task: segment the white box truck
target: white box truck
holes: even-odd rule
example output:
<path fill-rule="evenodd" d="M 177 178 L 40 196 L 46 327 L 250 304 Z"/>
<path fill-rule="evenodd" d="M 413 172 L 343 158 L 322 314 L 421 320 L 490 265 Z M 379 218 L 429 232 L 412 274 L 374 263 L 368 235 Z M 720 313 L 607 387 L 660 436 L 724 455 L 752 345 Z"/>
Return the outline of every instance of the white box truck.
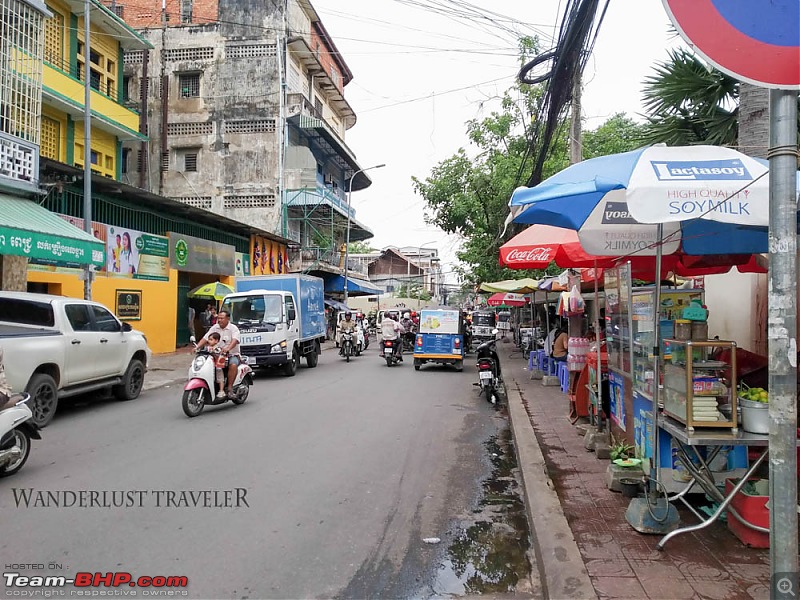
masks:
<path fill-rule="evenodd" d="M 294 376 L 303 356 L 309 368 L 316 368 L 321 349 L 321 343 L 325 340 L 324 284 L 321 278 L 300 274 L 237 277 L 235 281 L 235 293 L 225 296 L 221 308 L 230 312 L 232 322 L 241 330 L 240 353 L 248 358 L 248 364 L 252 367 L 281 367 L 287 376 Z"/>

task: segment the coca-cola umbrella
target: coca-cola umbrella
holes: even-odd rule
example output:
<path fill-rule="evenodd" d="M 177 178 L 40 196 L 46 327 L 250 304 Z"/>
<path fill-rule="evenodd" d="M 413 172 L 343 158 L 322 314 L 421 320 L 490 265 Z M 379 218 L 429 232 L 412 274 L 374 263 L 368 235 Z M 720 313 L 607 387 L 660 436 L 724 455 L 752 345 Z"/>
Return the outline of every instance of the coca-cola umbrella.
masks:
<path fill-rule="evenodd" d="M 510 307 L 521 307 L 527 305 L 527 300 L 524 295 L 513 293 L 494 293 L 487 300 L 487 304 L 490 306 L 500 306 L 504 305 Z"/>

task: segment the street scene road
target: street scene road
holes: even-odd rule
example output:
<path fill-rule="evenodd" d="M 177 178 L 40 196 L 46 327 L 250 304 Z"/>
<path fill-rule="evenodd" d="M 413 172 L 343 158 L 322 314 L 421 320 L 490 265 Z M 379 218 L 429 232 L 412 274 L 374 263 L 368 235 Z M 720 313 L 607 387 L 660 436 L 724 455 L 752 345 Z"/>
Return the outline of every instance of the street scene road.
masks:
<path fill-rule="evenodd" d="M 15 476 L 1 481 L 0 553 L 7 564 L 43 564 L 46 568 L 26 575 L 72 575 L 77 572 L 129 572 L 133 576 L 186 576 L 188 598 L 428 597 L 469 591 L 465 579 L 480 580 L 480 566 L 470 565 L 467 529 L 485 504 L 483 481 L 490 477 L 509 438 L 507 416 L 479 398 L 470 362 L 463 372 L 430 364 L 416 373 L 410 361 L 389 369 L 373 347 L 346 365 L 333 348 L 324 352 L 316 369 L 302 368 L 294 378 L 260 370 L 246 404 L 209 407 L 197 418 L 187 419 L 180 407 L 181 384 L 152 390 L 130 403 L 94 399 L 64 405 L 35 447 L 27 466 Z M 520 541 L 523 557 L 528 544 L 525 530 Z"/>

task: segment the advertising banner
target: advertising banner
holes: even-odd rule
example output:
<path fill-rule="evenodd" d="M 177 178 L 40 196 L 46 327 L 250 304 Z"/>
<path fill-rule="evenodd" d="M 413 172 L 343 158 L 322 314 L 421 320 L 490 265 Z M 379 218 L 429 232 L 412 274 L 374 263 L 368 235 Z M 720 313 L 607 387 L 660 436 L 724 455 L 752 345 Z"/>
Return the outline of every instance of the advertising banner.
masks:
<path fill-rule="evenodd" d="M 236 252 L 235 255 L 236 259 L 235 266 L 235 276 L 250 276 L 252 272 L 251 270 L 250 255 L 245 253 Z"/>
<path fill-rule="evenodd" d="M 94 264 L 96 272 L 104 269 L 101 247 L 94 248 L 91 243 L 40 233 L 34 233 L 28 232 L 20 233 L 15 230 L 4 228 L 0 233 L 0 246 L 6 253 L 27 256 L 29 260 L 29 265 L 37 265 L 31 270 L 50 271 L 63 270 L 70 273 L 73 269 L 82 269 L 85 264 Z M 92 228 L 94 236 L 98 242 L 105 244 L 105 225 L 92 221 Z M 72 217 L 65 215 L 53 213 L 83 231 L 83 219 Z"/>
<path fill-rule="evenodd" d="M 106 272 L 111 277 L 168 281 L 169 277 L 169 247 L 167 238 L 141 232 L 136 230 L 114 226 L 107 226 L 106 255 L 107 253 Z"/>
<path fill-rule="evenodd" d="M 611 420 L 622 430 L 626 430 L 624 396 L 624 379 L 621 375 L 613 371 L 609 370 L 608 377 L 609 383 L 610 405 Z"/>
<path fill-rule="evenodd" d="M 252 275 L 258 275 L 281 274 L 289 272 L 287 245 L 278 243 L 263 237 L 255 235 L 251 237 L 251 249 L 250 253 L 252 267 L 251 272 Z"/>
<path fill-rule="evenodd" d="M 169 260 L 171 267 L 179 271 L 185 271 L 227 276 L 234 275 L 235 271 L 236 252 L 234 246 L 178 233 L 169 232 Z"/>

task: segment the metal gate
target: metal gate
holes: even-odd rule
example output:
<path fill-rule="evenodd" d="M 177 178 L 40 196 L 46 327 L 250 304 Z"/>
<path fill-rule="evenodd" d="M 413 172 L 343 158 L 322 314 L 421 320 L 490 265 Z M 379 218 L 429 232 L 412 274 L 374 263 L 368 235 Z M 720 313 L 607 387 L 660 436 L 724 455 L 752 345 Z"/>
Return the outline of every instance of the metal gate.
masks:
<path fill-rule="evenodd" d="M 189 280 L 189 273 L 183 272 L 178 272 L 177 300 L 177 318 L 176 341 L 176 347 L 187 345 L 189 342 L 189 338 L 192 334 L 189 328 L 189 308 L 190 304 L 188 294 L 191 288 Z"/>

